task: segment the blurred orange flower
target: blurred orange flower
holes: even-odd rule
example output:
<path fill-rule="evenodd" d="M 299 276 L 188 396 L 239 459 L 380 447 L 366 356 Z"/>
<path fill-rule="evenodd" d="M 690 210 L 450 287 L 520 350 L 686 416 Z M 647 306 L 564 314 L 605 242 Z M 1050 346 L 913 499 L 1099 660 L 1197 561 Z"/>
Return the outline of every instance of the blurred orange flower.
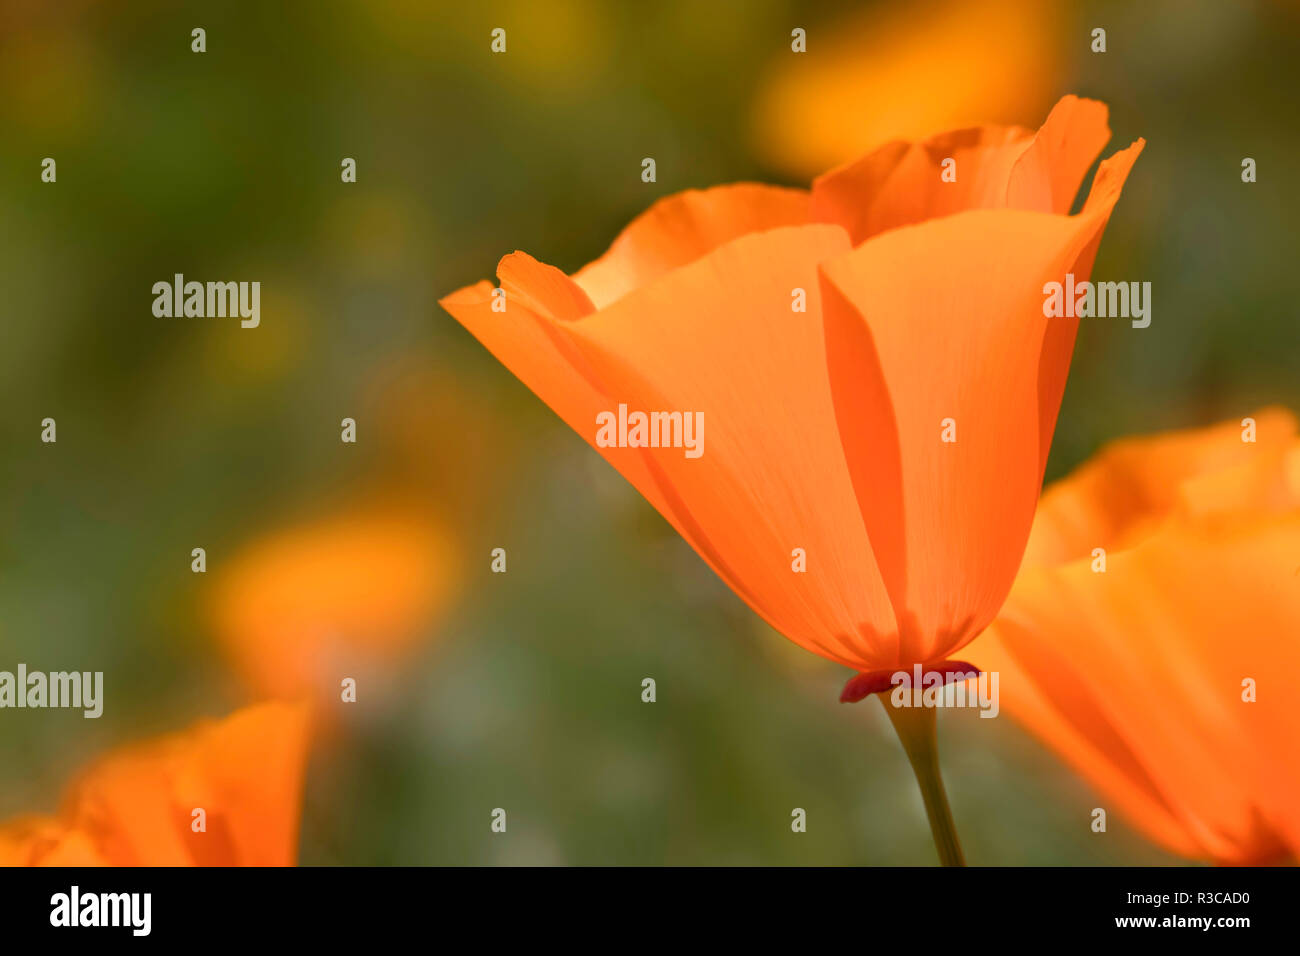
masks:
<path fill-rule="evenodd" d="M 807 31 L 807 53 L 779 52 L 760 87 L 752 118 L 757 152 L 784 172 L 804 177 L 897 137 L 919 139 L 944 129 L 985 122 L 1011 123 L 1016 117 L 1041 114 L 1058 90 L 1065 57 L 1058 38 L 1065 35 L 1062 6 L 1040 0 L 915 0 L 898 6 L 876 4 L 845 21 L 827 25 L 801 24 Z"/>
<path fill-rule="evenodd" d="M 219 577 L 212 600 L 218 637 L 241 677 L 257 696 L 338 695 L 341 681 L 394 665 L 420 641 L 455 591 L 458 574 L 448 539 L 421 512 L 394 509 L 331 518 L 266 537 L 235 557 Z"/>
<path fill-rule="evenodd" d="M 93 765 L 70 789 L 63 809 L 57 816 L 19 818 L 0 827 L 0 865 L 101 866 L 288 866 L 296 861 L 301 797 L 308 743 L 308 718 L 304 704 L 270 703 L 244 709 L 218 722 L 204 721 L 187 731 L 115 752 Z"/>
<path fill-rule="evenodd" d="M 1011 585 L 1030 526 L 1071 354 L 1078 320 L 1043 320 L 1043 285 L 1055 276 L 1088 274 L 1102 232 L 1142 141 L 1102 163 L 1083 212 L 1066 214 L 1083 177 L 1109 137 L 1105 105 L 1067 96 L 1038 131 L 995 127 L 958 131 L 925 142 L 892 144 L 817 179 L 811 192 L 749 184 L 686 192 L 657 203 L 623 232 L 604 256 L 571 277 L 518 251 L 497 266 L 507 312 L 487 281 L 443 298 L 442 305 L 632 482 L 739 596 L 781 633 L 813 652 L 865 672 L 939 660 L 971 640 L 992 619 Z M 603 447 L 597 427 L 623 405 L 639 411 L 672 410 L 708 423 L 698 457 L 679 448 Z M 942 160 L 956 158 L 957 182 L 943 181 Z M 947 418 L 960 430 L 956 443 L 940 441 Z"/>
<path fill-rule="evenodd" d="M 1270 408 L 1252 416 L 1255 441 L 1242 440 L 1252 426 L 1238 422 L 1117 443 L 1044 494 L 1020 575 L 1000 616 L 976 645 L 980 666 L 1001 673 L 1001 704 L 1060 754 L 1152 839 L 1180 855 L 1231 864 L 1270 863 L 1300 854 L 1300 711 L 1295 707 L 1289 677 L 1300 670 L 1300 446 L 1293 415 Z"/>

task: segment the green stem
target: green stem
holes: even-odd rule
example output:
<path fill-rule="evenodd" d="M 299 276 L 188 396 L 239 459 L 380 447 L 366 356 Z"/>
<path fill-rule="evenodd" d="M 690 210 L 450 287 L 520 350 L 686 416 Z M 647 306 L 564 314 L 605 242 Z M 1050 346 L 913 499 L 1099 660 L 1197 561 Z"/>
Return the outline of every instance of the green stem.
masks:
<path fill-rule="evenodd" d="M 933 838 L 942 866 L 966 866 L 944 788 L 938 760 L 936 721 L 936 708 L 923 706 L 905 707 L 892 707 L 889 700 L 890 692 L 877 693 L 907 754 L 922 795 Z"/>

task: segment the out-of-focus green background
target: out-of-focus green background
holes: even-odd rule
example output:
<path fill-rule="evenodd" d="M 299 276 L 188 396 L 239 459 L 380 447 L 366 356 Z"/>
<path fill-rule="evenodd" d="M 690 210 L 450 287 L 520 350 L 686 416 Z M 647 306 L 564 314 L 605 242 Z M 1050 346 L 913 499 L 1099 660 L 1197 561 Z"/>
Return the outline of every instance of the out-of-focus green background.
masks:
<path fill-rule="evenodd" d="M 931 863 L 935 856 L 911 772 L 879 706 L 836 703 L 846 672 L 792 646 L 763 626 L 629 486 L 435 304 L 439 295 L 492 274 L 498 257 L 519 247 L 570 272 L 599 254 L 630 218 L 663 194 L 738 179 L 799 183 L 755 144 L 755 98 L 802 25 L 814 58 L 823 40 L 893 5 L 738 2 L 265 3 L 33 2 L 0 3 L 0 666 L 105 671 L 107 705 L 98 722 L 67 711 L 0 711 L 0 817 L 52 809 L 76 768 L 113 746 L 231 711 L 249 700 L 217 646 L 204 591 L 226 557 L 267 533 L 389 491 L 417 492 L 451 528 L 463 567 L 455 599 L 393 684 L 360 700 L 315 754 L 308 779 L 301 846 L 302 863 Z M 1287 2 L 1149 1 L 1062 5 L 1056 75 L 1042 77 L 1033 126 L 1066 91 L 1107 100 L 1117 149 L 1141 134 L 1149 141 L 1110 223 L 1094 275 L 1153 282 L 1152 327 L 1084 321 L 1048 473 L 1058 478 L 1114 436 L 1238 416 L 1267 401 L 1300 407 L 1297 337 L 1297 16 Z M 1010 721 L 944 713 L 939 727 L 949 793 L 971 863 L 1105 864 L 1171 861 L 1113 817 L 1107 835 L 1088 828 L 1098 797 Z M 262 281 L 262 327 L 244 331 L 235 320 L 154 318 L 151 285 L 173 275 Z M 190 573 L 190 548 L 207 547 L 209 575 Z M 358 419 L 358 444 L 339 443 L 339 419 Z M 1107 54 L 1089 52 L 1089 29 L 1108 28 Z M 508 549 L 508 574 L 488 572 L 493 547 Z M 490 54 L 489 32 L 507 28 L 508 54 Z M 1240 182 L 1241 157 L 1258 160 L 1259 183 Z M 58 445 L 40 443 L 40 421 L 57 418 Z M 43 157 L 57 158 L 58 184 L 39 182 Z M 790 833 L 791 808 L 808 810 L 808 833 Z M 509 834 L 492 835 L 489 814 L 507 808 Z M 358 183 L 340 183 L 342 157 L 358 160 Z M 640 182 L 642 157 L 656 157 L 658 182 Z M 193 27 L 207 29 L 207 53 L 189 51 Z M 658 680 L 658 703 L 639 700 L 645 676 Z"/>

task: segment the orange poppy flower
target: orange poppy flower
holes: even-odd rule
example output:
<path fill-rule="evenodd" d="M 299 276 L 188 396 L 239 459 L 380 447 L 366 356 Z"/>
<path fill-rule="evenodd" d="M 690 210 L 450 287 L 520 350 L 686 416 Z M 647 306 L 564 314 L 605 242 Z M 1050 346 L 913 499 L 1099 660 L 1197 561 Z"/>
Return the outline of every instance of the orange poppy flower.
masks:
<path fill-rule="evenodd" d="M 664 198 L 626 228 L 605 255 L 571 276 L 517 251 L 497 267 L 503 299 L 486 280 L 445 297 L 443 306 L 637 487 L 731 588 L 778 631 L 815 653 L 865 673 L 940 661 L 976 636 L 996 614 L 1015 574 L 1030 527 L 1078 322 L 1043 318 L 1043 286 L 1067 273 L 1087 275 L 1102 232 L 1142 140 L 1102 162 L 1082 213 L 1067 215 L 1079 185 L 1109 136 L 1104 104 L 1066 96 L 1038 130 L 992 127 L 956 131 L 918 143 L 893 143 L 820 177 L 809 191 L 742 183 Z M 698 448 L 640 447 L 646 435 L 608 447 L 599 430 L 626 410 L 691 414 L 707 426 Z M 941 441 L 946 418 L 955 422 L 957 442 Z M 956 183 L 942 177 L 946 157 L 956 159 Z"/>
<path fill-rule="evenodd" d="M 218 637 L 244 682 L 259 696 L 291 698 L 306 694 L 338 694 L 341 680 L 392 666 L 418 644 L 454 591 L 457 569 L 447 537 L 420 514 L 395 509 L 332 518 L 272 535 L 237 555 L 219 576 L 213 596 L 213 613 Z"/>
<path fill-rule="evenodd" d="M 1064 7 L 1039 0 L 915 0 L 901 5 L 874 5 L 835 23 L 800 22 L 806 33 L 806 53 L 779 50 L 762 80 L 753 108 L 753 138 L 758 153 L 782 171 L 800 176 L 816 173 L 846 156 L 858 154 L 899 136 L 918 139 L 945 129 L 982 122 L 1011 123 L 1019 116 L 1038 115 L 1050 105 L 1068 57 L 1062 40 L 1069 35 Z"/>
<path fill-rule="evenodd" d="M 307 710 L 300 704 L 270 703 L 244 709 L 218 722 L 203 722 L 187 731 L 114 753 L 96 763 L 71 787 L 59 816 L 20 818 L 0 827 L 0 865 L 105 866 L 286 866 L 295 863 L 301 796 L 308 742 Z"/>
<path fill-rule="evenodd" d="M 980 666 L 1000 672 L 1001 705 L 1060 754 L 1154 841 L 1181 855 L 1232 864 L 1277 862 L 1300 855 L 1300 719 L 1288 680 L 1300 665 L 1300 448 L 1294 416 L 1273 408 L 1254 415 L 1255 442 L 1244 441 L 1240 422 L 1120 442 L 1045 492 L 1026 553 L 1026 562 L 1001 614 L 978 644 Z"/>

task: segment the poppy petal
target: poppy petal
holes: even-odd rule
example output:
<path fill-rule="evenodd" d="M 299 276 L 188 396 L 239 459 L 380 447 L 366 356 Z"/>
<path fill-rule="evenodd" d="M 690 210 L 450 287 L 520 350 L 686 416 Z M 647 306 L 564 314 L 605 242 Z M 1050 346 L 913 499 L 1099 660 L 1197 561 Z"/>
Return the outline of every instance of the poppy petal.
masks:
<path fill-rule="evenodd" d="M 1040 463 L 1040 479 L 1045 470 L 1068 374 L 1079 322 L 1079 317 L 1062 316 L 1052 320 L 1045 333 L 1039 377 Z M 1080 282 L 1090 277 L 1096 253 L 1111 212 L 1118 199 L 1128 175 L 1145 146 L 1145 140 L 1140 139 L 1128 147 L 1115 153 L 1100 164 L 1081 215 L 1098 217 L 1100 225 L 1068 271 Z"/>
<path fill-rule="evenodd" d="M 1286 682 L 1300 665 L 1300 647 L 1293 639 L 1300 611 L 1295 562 L 1300 549 L 1300 511 L 1283 517 L 1252 514 L 1209 526 L 1175 518 L 1133 549 L 1110 555 L 1105 573 L 1095 573 L 1087 559 L 1056 568 L 1032 568 L 1018 580 L 1002 614 L 978 644 L 980 665 L 1000 672 L 1003 703 L 1121 806 L 1151 836 L 1177 852 L 1233 863 L 1269 862 L 1300 850 L 1300 724 Z M 1248 701 L 1242 693 L 1246 678 L 1257 685 L 1257 699 Z M 1225 601 L 1223 594 L 1249 595 L 1247 600 Z"/>
<path fill-rule="evenodd" d="M 739 183 L 702 190 L 688 190 L 659 200 L 624 229 L 606 253 L 574 275 L 574 282 L 582 288 L 599 309 L 672 270 L 693 262 L 725 243 L 746 234 L 787 226 L 806 224 L 809 220 L 809 195 L 807 191 L 752 183 Z"/>
<path fill-rule="evenodd" d="M 837 222 L 847 229 L 855 245 L 886 230 L 975 209 L 1012 208 L 1067 214 L 1084 175 L 1110 137 L 1105 104 L 1068 95 L 1055 106 L 1037 133 L 1018 127 L 985 126 L 945 133 L 918 143 L 892 142 L 860 159 L 824 174 L 812 184 L 812 218 L 817 221 Z M 951 175 L 945 178 L 945 161 L 952 160 Z"/>
<path fill-rule="evenodd" d="M 1041 127 L 1012 165 L 1006 188 L 1005 205 L 1010 208 L 1038 210 L 1064 215 L 1069 213 L 1086 173 L 1111 137 L 1106 103 L 1068 94 L 1055 105 Z"/>
<path fill-rule="evenodd" d="M 506 312 L 493 311 L 493 287 L 487 281 L 458 291 L 440 301 L 443 307 L 616 469 L 671 523 L 676 531 L 696 549 L 727 584 L 755 604 L 758 598 L 744 595 L 744 585 L 705 536 L 686 505 L 674 493 L 649 450 L 601 447 L 595 443 L 597 416 L 618 407 L 609 387 L 572 339 L 571 332 L 588 313 L 586 293 L 559 270 L 519 251 L 502 259 L 498 271 L 506 297 Z"/>
<path fill-rule="evenodd" d="M 308 741 L 308 714 L 304 705 L 275 702 L 247 708 L 217 722 L 204 723 L 184 733 L 112 754 L 90 769 L 70 792 L 67 815 L 71 829 L 86 834 L 106 860 L 115 865 L 292 865 L 297 855 L 298 820 Z M 204 810 L 207 830 L 196 833 L 191 827 L 194 809 Z"/>
<path fill-rule="evenodd" d="M 702 456 L 690 459 L 677 447 L 649 451 L 674 495 L 688 504 L 702 539 L 729 565 L 736 591 L 776 629 L 801 645 L 860 670 L 889 664 L 893 657 L 893 619 L 856 508 L 836 429 L 826 375 L 816 264 L 848 249 L 847 236 L 836 226 L 813 225 L 778 229 L 742 237 L 628 295 L 593 316 L 567 327 L 603 381 L 620 383 L 614 399 L 633 410 L 701 413 L 706 430 Z M 793 567 L 796 547 L 806 553 L 806 572 Z M 806 294 L 806 312 L 794 311 L 796 289 Z"/>
<path fill-rule="evenodd" d="M 562 273 L 520 252 L 504 258 L 499 266 L 506 295 L 506 311 L 494 311 L 493 285 L 485 281 L 458 291 L 442 299 L 440 304 L 484 345 L 506 367 L 578 433 L 590 442 L 597 415 L 612 405 L 581 356 L 560 328 L 561 323 L 582 317 L 585 293 Z M 633 455 L 619 469 L 661 513 L 671 514 L 672 510 L 649 469 Z"/>
<path fill-rule="evenodd" d="M 1243 442 L 1239 422 L 1120 440 L 1110 444 L 1071 475 L 1049 487 L 1042 496 L 1026 548 L 1024 566 L 1061 564 L 1089 556 L 1095 547 L 1114 552 L 1139 541 L 1182 506 L 1202 514 L 1212 509 L 1227 510 L 1238 504 L 1250 504 L 1242 499 L 1243 494 L 1257 502 L 1268 482 L 1242 484 L 1239 466 L 1249 467 L 1262 455 L 1285 452 L 1296 439 L 1297 419 L 1286 409 L 1271 408 L 1254 413 L 1256 442 Z M 1264 468 L 1260 477 L 1282 479 L 1280 471 Z"/>
<path fill-rule="evenodd" d="M 104 866 L 108 864 L 84 833 L 69 829 L 65 824 L 51 817 L 21 817 L 0 826 L 0 867 L 23 866 Z"/>
<path fill-rule="evenodd" d="M 199 730 L 188 768 L 211 794 L 218 817 L 225 825 L 237 860 L 244 865 L 289 866 L 297 859 L 298 831 L 310 720 L 306 706 L 286 703 L 271 703 L 249 708 Z M 177 797 L 183 800 L 187 796 L 178 786 Z M 209 809 L 209 828 L 214 815 Z"/>
<path fill-rule="evenodd" d="M 981 210 L 882 234 L 821 268 L 827 357 L 839 428 L 862 515 L 900 627 L 900 663 L 945 657 L 976 635 L 996 614 L 1018 568 L 1041 482 L 1040 368 L 1050 319 L 1043 318 L 1043 283 L 1064 275 L 1105 224 L 1099 211 L 1066 217 L 1011 210 Z"/>

